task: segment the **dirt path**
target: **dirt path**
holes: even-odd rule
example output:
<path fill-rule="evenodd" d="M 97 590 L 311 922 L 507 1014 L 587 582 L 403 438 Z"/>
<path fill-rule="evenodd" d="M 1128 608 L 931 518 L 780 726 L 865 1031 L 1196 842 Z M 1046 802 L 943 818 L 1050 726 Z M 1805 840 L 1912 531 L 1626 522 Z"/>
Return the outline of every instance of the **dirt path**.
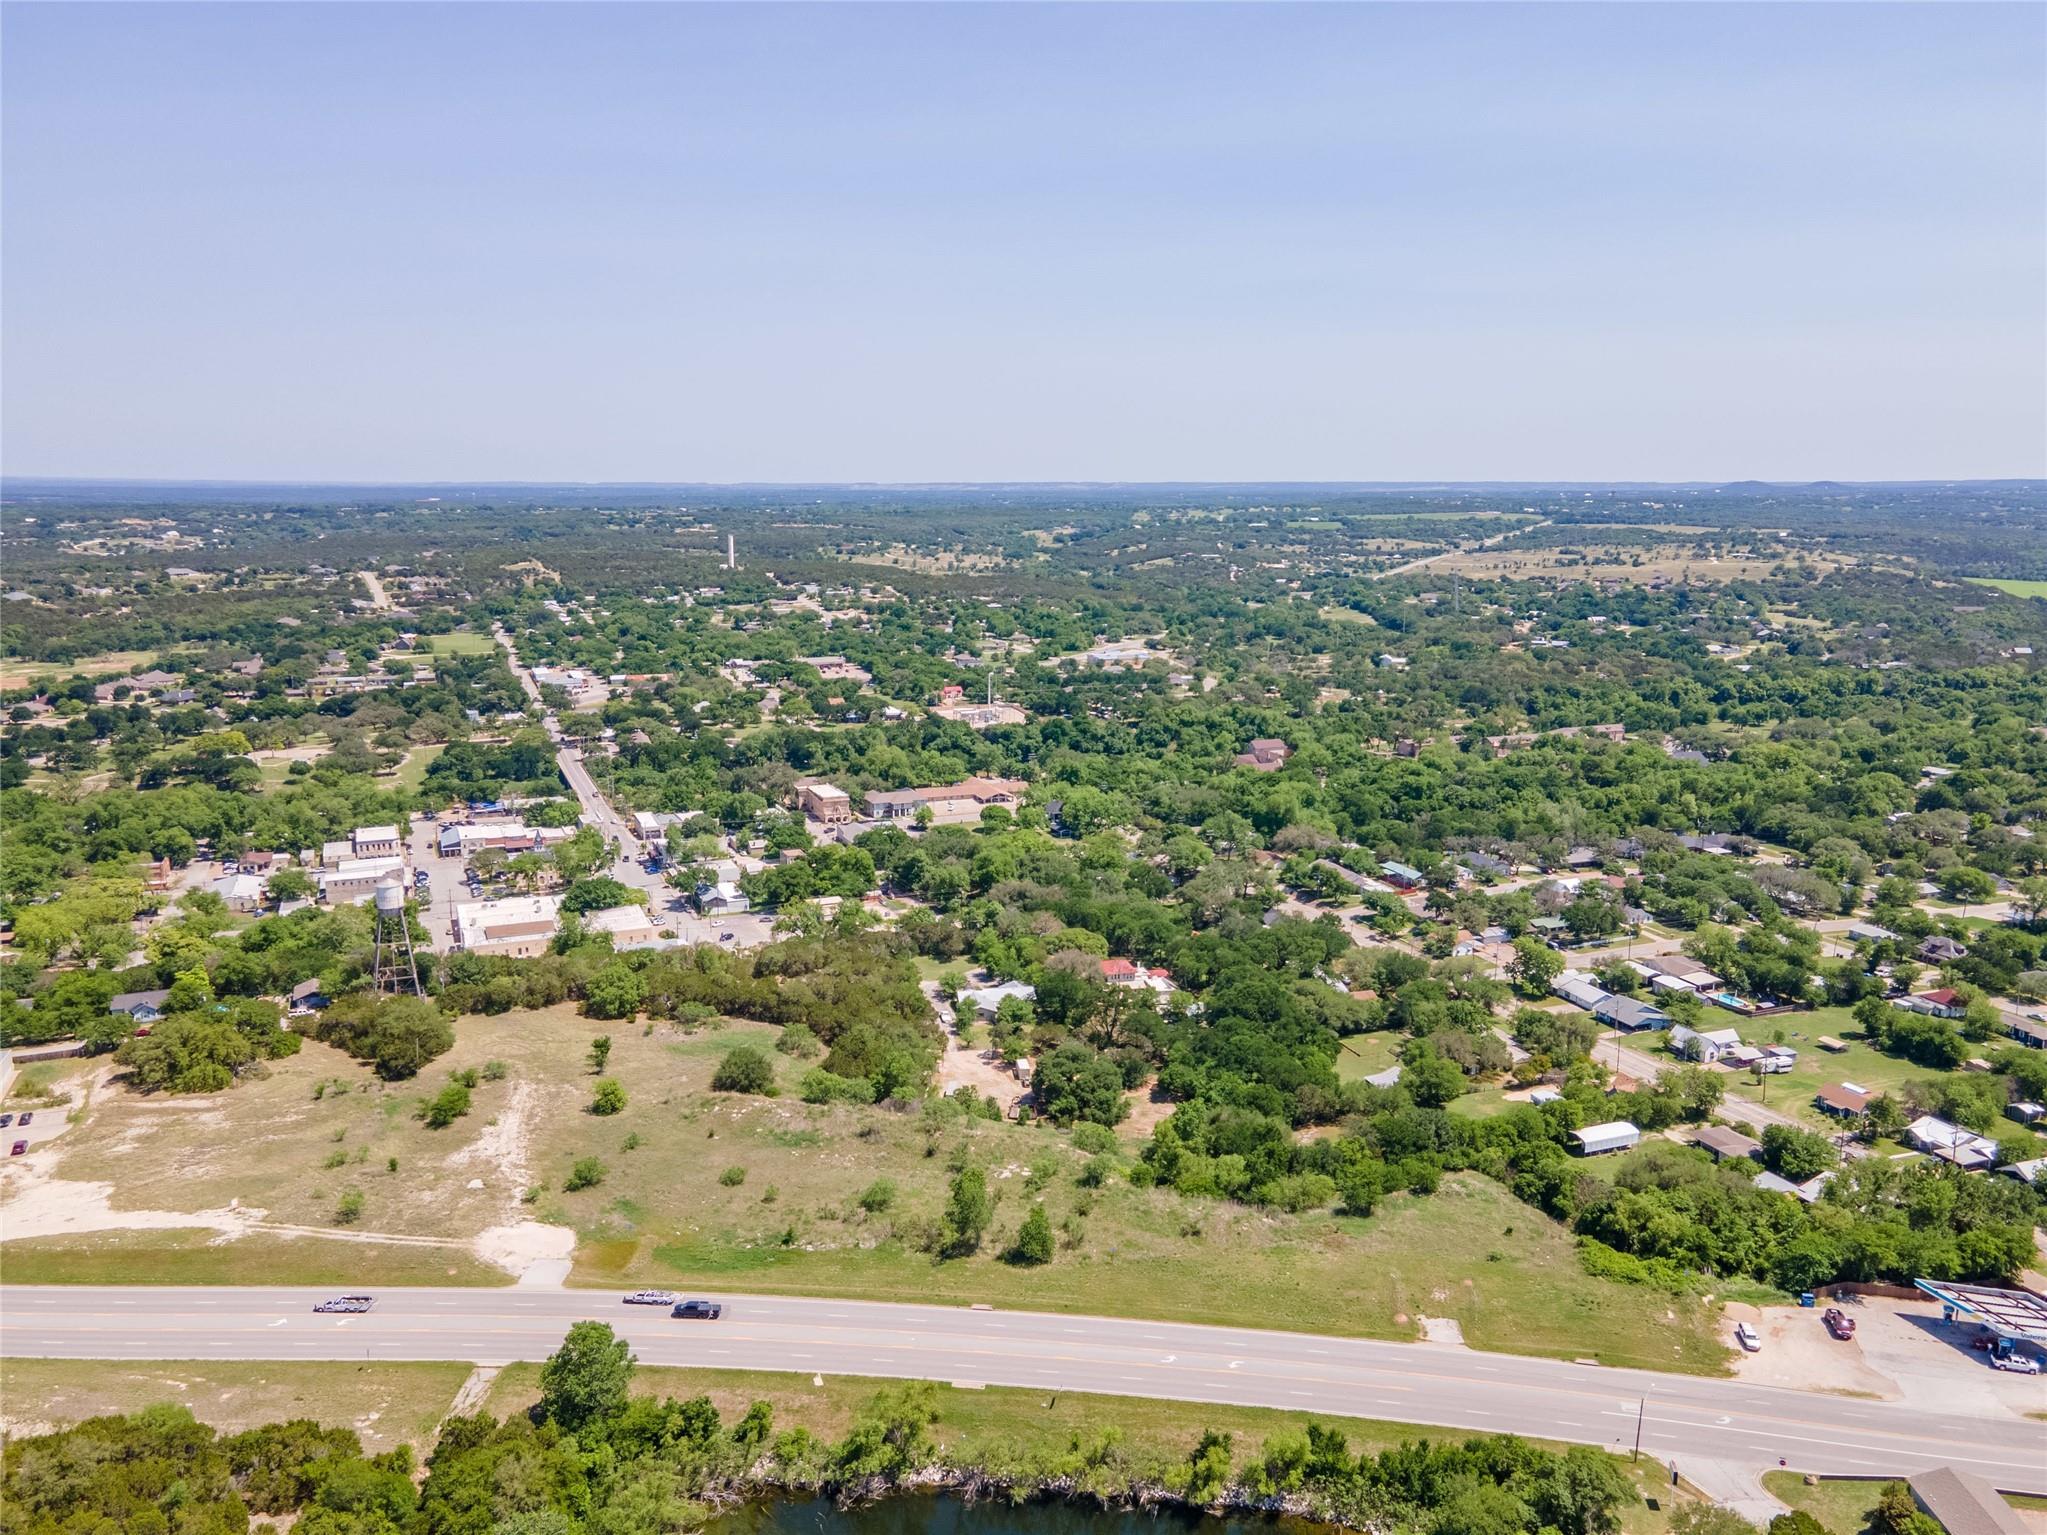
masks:
<path fill-rule="evenodd" d="M 522 1197 L 532 1182 L 529 1154 L 533 1129 L 543 1108 L 541 1088 L 522 1080 L 512 1085 L 507 1103 L 496 1119 L 474 1142 L 450 1155 L 446 1164 L 452 1168 L 481 1168 L 480 1183 L 499 1187 L 503 1221 L 480 1232 L 469 1246 L 479 1259 L 515 1275 L 520 1285 L 560 1287 L 568 1276 L 577 1239 L 572 1229 L 524 1219 Z"/>
<path fill-rule="evenodd" d="M 351 1229 L 345 1230 L 269 1221 L 263 1209 L 238 1203 L 202 1211 L 118 1210 L 112 1207 L 113 1184 L 58 1178 L 36 1163 L 18 1163 L 9 1170 L 13 1195 L 0 1205 L 0 1231 L 8 1241 L 106 1231 L 211 1229 L 225 1242 L 256 1233 L 301 1237 L 314 1237 L 361 1244 L 466 1249 L 471 1245 L 461 1239 Z"/>

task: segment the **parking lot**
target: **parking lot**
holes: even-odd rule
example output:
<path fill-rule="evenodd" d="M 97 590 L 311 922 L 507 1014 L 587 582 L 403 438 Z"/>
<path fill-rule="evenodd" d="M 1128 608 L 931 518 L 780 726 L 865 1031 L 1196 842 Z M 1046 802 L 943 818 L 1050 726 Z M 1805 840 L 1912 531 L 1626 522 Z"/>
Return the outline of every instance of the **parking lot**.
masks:
<path fill-rule="evenodd" d="M 1748 1319 L 1762 1336 L 1760 1352 L 1738 1354 L 1735 1370 L 1742 1379 L 1797 1389 L 1823 1389 L 1890 1400 L 1908 1399 L 1932 1412 L 1979 1412 L 1986 1398 L 2021 1416 L 2047 1411 L 2047 1375 L 2029 1376 L 1991 1369 L 1984 1353 L 1970 1348 L 1971 1326 L 1943 1324 L 1939 1303 L 1874 1297 L 1843 1297 L 1825 1304 L 1839 1305 L 1857 1324 L 1854 1338 L 1842 1342 L 1831 1337 L 1821 1322 L 1821 1308 L 1729 1306 L 1727 1326 Z"/>

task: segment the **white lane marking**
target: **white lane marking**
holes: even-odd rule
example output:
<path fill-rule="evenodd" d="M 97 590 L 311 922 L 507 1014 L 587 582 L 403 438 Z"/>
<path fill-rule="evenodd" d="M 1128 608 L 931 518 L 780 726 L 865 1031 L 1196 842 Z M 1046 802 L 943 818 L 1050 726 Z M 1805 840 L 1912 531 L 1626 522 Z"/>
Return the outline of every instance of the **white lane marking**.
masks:
<path fill-rule="evenodd" d="M 288 1318 L 284 1317 L 280 1317 L 266 1325 L 272 1328 L 280 1327 L 286 1325 Z"/>

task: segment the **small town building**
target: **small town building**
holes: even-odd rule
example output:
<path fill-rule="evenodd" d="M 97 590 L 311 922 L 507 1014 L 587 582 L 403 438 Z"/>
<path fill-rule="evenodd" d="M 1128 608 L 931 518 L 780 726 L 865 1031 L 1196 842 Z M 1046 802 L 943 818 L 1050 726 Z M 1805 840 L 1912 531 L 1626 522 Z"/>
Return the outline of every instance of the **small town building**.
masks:
<path fill-rule="evenodd" d="M 511 853 L 534 851 L 566 841 L 575 834 L 570 827 L 531 827 L 520 821 L 505 819 L 489 819 L 441 826 L 438 837 L 438 851 L 442 857 L 472 858 L 479 852 L 490 849 Z"/>
<path fill-rule="evenodd" d="M 1028 787 L 1024 781 L 977 776 L 952 785 L 927 788 L 868 792 L 865 798 L 869 814 L 880 820 L 916 820 L 920 812 L 928 811 L 932 821 L 940 825 L 977 822 L 983 810 L 990 807 L 1012 808 L 1020 803 Z"/>
<path fill-rule="evenodd" d="M 292 987 L 286 994 L 287 1010 L 290 1014 L 300 1016 L 323 1010 L 328 1006 L 330 1000 L 325 993 L 321 981 L 317 978 L 309 978 Z"/>
<path fill-rule="evenodd" d="M 169 996 L 168 988 L 118 994 L 109 999 L 109 1013 L 126 1015 L 137 1024 L 151 1024 L 163 1017 L 163 1008 Z"/>
<path fill-rule="evenodd" d="M 1697 1132 L 1694 1143 L 1710 1154 L 1716 1162 L 1753 1159 L 1760 1155 L 1761 1145 L 1756 1139 L 1725 1126 L 1710 1125 Z"/>
<path fill-rule="evenodd" d="M 851 797 L 843 790 L 829 783 L 804 783 L 798 787 L 799 808 L 808 817 L 826 825 L 837 825 L 850 821 L 853 817 Z"/>
<path fill-rule="evenodd" d="M 720 916 L 742 914 L 750 909 L 750 900 L 736 880 L 723 878 L 699 884 L 694 894 L 694 901 L 700 914 L 707 916 Z"/>
<path fill-rule="evenodd" d="M 351 858 L 321 872 L 319 876 L 321 897 L 330 904 L 357 904 L 371 897 L 379 884 L 392 877 L 404 879 L 404 860 L 396 855 L 371 858 Z"/>
<path fill-rule="evenodd" d="M 536 957 L 547 952 L 557 930 L 561 897 L 546 894 L 460 904 L 455 909 L 452 924 L 453 947 L 468 952 L 520 958 Z"/>
<path fill-rule="evenodd" d="M 1273 738 L 1257 738 L 1250 742 L 1247 750 L 1233 758 L 1234 764 L 1263 772 L 1275 771 L 1284 766 L 1291 754 L 1291 748 L 1285 741 Z"/>
<path fill-rule="evenodd" d="M 1855 1118 L 1865 1113 L 1877 1094 L 1857 1084 L 1843 1082 L 1824 1086 L 1815 1093 L 1814 1102 L 1820 1111 L 1836 1118 Z"/>
<path fill-rule="evenodd" d="M 1998 1146 L 1994 1140 L 1930 1115 L 1924 1115 L 1905 1127 L 1902 1138 L 1916 1149 L 1967 1171 L 1979 1170 L 1994 1165 L 1998 1156 Z"/>
<path fill-rule="evenodd" d="M 1894 1006 L 1920 1014 L 1948 1019 L 1959 1019 L 1966 1014 L 1966 1004 L 1958 992 L 1951 988 L 1940 988 L 1894 1000 Z"/>
<path fill-rule="evenodd" d="M 1696 1030 L 1684 1025 L 1677 1025 L 1670 1030 L 1668 1042 L 1673 1052 L 1704 1064 L 1711 1064 L 1719 1061 L 1726 1052 L 1741 1045 L 1738 1031 L 1733 1029 L 1707 1030 Z"/>
<path fill-rule="evenodd" d="M 255 915 L 263 910 L 267 902 L 267 885 L 264 878 L 254 873 L 234 873 L 221 876 L 209 885 L 209 891 L 220 898 L 231 912 L 243 915 Z"/>
<path fill-rule="evenodd" d="M 584 912 L 578 919 L 585 934 L 605 934 L 611 938 L 614 948 L 621 949 L 651 945 L 659 942 L 659 926 L 649 908 L 643 905 L 629 904 Z"/>
<path fill-rule="evenodd" d="M 1666 1013 L 1651 1004 L 1635 998 L 1615 994 L 1606 996 L 1593 1006 L 1591 1010 L 1596 1018 L 1612 1027 L 1627 1031 L 1633 1031 L 1663 1027 L 1671 1021 Z"/>
<path fill-rule="evenodd" d="M 352 854 L 356 859 L 398 855 L 402 852 L 402 843 L 397 825 L 374 825 L 355 828 L 350 838 Z"/>
<path fill-rule="evenodd" d="M 979 1017 L 993 1019 L 1003 1002 L 1012 998 L 1028 1003 L 1035 1000 L 1035 988 L 1026 982 L 1008 981 L 986 987 L 965 989 L 958 993 L 958 1001 L 961 1008 Z"/>

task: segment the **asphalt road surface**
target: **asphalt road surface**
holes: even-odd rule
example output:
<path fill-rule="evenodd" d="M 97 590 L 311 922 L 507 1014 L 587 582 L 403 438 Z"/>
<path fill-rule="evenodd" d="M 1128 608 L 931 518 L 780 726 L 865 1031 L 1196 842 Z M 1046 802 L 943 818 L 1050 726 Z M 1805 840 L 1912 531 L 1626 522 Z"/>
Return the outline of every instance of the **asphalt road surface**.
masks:
<path fill-rule="evenodd" d="M 909 1378 L 1282 1408 L 1583 1442 L 1628 1450 L 1639 1436 L 1644 1455 L 1835 1474 L 1893 1476 L 1944 1463 L 1982 1476 L 2007 1490 L 2047 1494 L 2047 1425 L 2007 1416 L 1985 1392 L 1983 1417 L 1940 1415 L 1895 1403 L 1415 1344 L 1078 1316 L 785 1297 L 714 1296 L 726 1307 L 720 1322 L 673 1321 L 662 1308 L 626 1306 L 615 1293 L 386 1288 L 369 1316 L 315 1316 L 311 1306 L 328 1293 L 301 1289 L 10 1287 L 0 1290 L 0 1355 L 99 1359 L 460 1360 L 492 1365 L 546 1357 L 572 1321 L 593 1317 L 612 1323 L 647 1364 Z M 1983 1368 L 1958 1355 L 1956 1369 Z"/>

